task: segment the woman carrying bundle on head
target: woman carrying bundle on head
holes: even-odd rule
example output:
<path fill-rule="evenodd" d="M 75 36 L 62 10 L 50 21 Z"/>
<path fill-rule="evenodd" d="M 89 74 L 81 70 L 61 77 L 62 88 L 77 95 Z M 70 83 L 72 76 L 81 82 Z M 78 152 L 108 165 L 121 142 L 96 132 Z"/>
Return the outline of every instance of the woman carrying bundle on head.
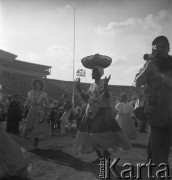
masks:
<path fill-rule="evenodd" d="M 89 153 L 96 151 L 98 158 L 94 161 L 95 163 L 99 162 L 99 158 L 109 158 L 111 155 L 107 149 L 111 148 L 115 152 L 122 149 L 127 150 L 131 149 L 131 145 L 125 136 L 122 132 L 119 126 L 114 118 L 111 107 L 111 103 L 110 94 L 108 88 L 108 84 L 110 77 L 105 77 L 105 79 L 101 79 L 104 73 L 104 68 L 108 67 L 111 63 L 112 59 L 107 56 L 103 56 L 96 54 L 93 58 L 87 57 L 81 60 L 83 65 L 87 68 L 92 69 L 92 77 L 95 81 L 90 87 L 87 93 L 83 92 L 80 86 L 80 80 L 79 78 L 75 81 L 77 89 L 80 95 L 84 100 L 87 104 L 86 112 L 83 117 L 78 131 L 76 137 L 74 145 L 74 151 L 79 152 L 84 154 Z"/>

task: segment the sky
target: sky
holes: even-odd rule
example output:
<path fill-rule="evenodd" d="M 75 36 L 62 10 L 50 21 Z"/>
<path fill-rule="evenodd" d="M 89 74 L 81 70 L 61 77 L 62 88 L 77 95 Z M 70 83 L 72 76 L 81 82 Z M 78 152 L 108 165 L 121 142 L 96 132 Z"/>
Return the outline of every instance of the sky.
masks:
<path fill-rule="evenodd" d="M 97 54 L 106 55 L 112 57 L 112 63 L 109 67 L 105 69 L 105 73 L 103 77 L 111 75 L 109 84 L 116 85 L 132 85 L 136 74 L 144 63 L 143 56 L 146 53 L 151 53 L 151 44 L 154 38 L 160 35 L 164 35 L 168 38 L 170 43 L 172 42 L 172 0 L 82 0 L 0 0 L 0 49 L 10 52 L 18 56 L 16 59 L 18 60 L 51 66 L 51 74 L 47 78 L 69 81 L 73 81 L 73 73 L 75 79 L 77 69 L 82 69 L 86 70 L 86 75 L 80 81 L 89 83 L 93 81 L 91 78 L 91 70 L 86 69 L 82 66 L 81 59 L 87 56 Z"/>

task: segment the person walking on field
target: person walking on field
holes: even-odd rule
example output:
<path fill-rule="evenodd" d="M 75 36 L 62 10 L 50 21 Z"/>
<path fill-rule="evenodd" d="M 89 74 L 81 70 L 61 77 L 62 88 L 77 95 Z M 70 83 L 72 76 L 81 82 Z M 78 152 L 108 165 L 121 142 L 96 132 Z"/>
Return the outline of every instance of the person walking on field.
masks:
<path fill-rule="evenodd" d="M 38 145 L 39 141 L 44 139 L 50 136 L 50 128 L 48 125 L 48 121 L 47 121 L 49 105 L 48 100 L 47 94 L 43 91 L 43 84 L 42 80 L 38 79 L 35 79 L 33 82 L 33 90 L 32 90 L 28 92 L 28 96 L 25 104 L 24 111 L 25 112 L 28 108 L 29 110 L 29 111 L 26 118 L 26 124 L 22 135 L 24 136 L 22 137 L 27 137 L 32 138 L 34 142 L 33 143 L 34 148 L 38 148 Z"/>

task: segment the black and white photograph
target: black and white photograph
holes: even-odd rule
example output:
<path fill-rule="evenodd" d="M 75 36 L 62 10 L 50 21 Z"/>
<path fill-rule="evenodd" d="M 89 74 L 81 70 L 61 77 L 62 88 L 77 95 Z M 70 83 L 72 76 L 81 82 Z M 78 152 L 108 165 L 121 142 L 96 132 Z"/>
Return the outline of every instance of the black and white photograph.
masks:
<path fill-rule="evenodd" d="M 171 51 L 172 35 L 172 0 L 167 0 L 0 0 L 0 180 L 61 180 L 140 179 L 147 180 L 172 179 L 172 55 Z"/>

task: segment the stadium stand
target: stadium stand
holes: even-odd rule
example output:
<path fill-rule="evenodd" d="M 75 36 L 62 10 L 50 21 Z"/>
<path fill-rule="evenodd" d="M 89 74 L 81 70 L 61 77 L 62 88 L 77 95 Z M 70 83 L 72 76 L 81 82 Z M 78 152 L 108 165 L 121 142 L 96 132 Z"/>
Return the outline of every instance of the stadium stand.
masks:
<path fill-rule="evenodd" d="M 48 79 L 47 76 L 50 75 L 51 71 L 51 66 L 42 65 L 16 60 L 17 57 L 18 56 L 3 50 L 0 50 L 0 86 L 1 84 L 3 94 L 5 95 L 18 93 L 25 97 L 27 96 L 27 92 L 31 89 L 31 84 L 32 80 L 38 77 L 43 79 L 45 83 L 45 90 L 48 94 L 48 96 L 51 100 L 55 99 L 59 100 L 58 99 L 63 96 L 63 94 L 68 94 L 69 98 L 73 99 L 72 98 L 73 86 L 73 82 L 69 81 L 65 81 L 53 79 Z M 131 86 L 125 86 L 111 85 L 109 86 L 110 92 L 114 102 L 116 102 L 119 98 L 121 93 L 124 92 L 128 95 L 129 99 L 130 100 L 134 93 L 135 95 L 136 93 L 136 88 Z M 87 91 L 89 87 L 90 84 L 86 83 L 81 83 L 83 90 Z M 75 89 L 75 102 L 79 101 L 80 99 L 79 95 Z"/>

